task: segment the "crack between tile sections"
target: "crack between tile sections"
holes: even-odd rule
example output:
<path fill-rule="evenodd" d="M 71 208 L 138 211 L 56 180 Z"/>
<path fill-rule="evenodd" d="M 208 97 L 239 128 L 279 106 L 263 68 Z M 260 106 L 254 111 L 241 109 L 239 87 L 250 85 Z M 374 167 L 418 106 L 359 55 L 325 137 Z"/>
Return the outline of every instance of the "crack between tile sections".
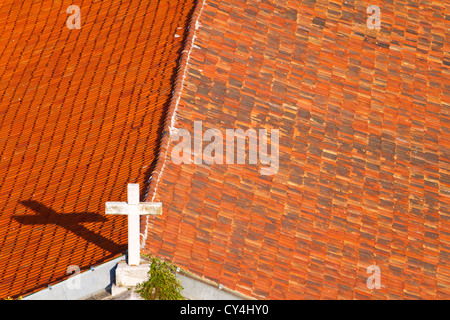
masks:
<path fill-rule="evenodd" d="M 178 107 L 186 78 L 188 68 L 192 50 L 197 36 L 197 31 L 200 26 L 199 20 L 200 20 L 206 0 L 200 0 L 196 5 L 190 22 L 188 26 L 189 32 L 186 40 L 186 44 L 182 53 L 179 64 L 181 67 L 184 63 L 184 68 L 180 70 L 175 81 L 174 91 L 165 121 L 165 126 L 161 140 L 161 149 L 158 155 L 155 167 L 148 183 L 148 187 L 145 196 L 144 201 L 147 201 L 147 196 L 151 194 L 151 198 L 150 202 L 154 202 L 159 182 L 163 174 L 166 165 L 167 155 L 171 140 L 172 134 L 176 133 L 176 119 Z M 147 214 L 146 219 L 144 232 L 139 235 L 142 237 L 140 248 L 144 248 L 146 243 L 148 232 L 148 216 Z"/>

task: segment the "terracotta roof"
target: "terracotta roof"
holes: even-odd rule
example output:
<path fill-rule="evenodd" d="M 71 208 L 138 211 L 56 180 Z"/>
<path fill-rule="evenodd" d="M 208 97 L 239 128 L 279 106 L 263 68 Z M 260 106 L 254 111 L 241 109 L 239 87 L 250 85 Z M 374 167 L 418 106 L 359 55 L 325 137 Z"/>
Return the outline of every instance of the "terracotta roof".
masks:
<path fill-rule="evenodd" d="M 407 298 L 443 299 L 450 297 L 450 77 L 449 4 L 444 1 L 303 1 L 211 0 L 197 4 L 165 127 L 166 132 L 147 199 L 163 201 L 163 215 L 142 220 L 146 252 L 157 254 L 196 274 L 253 297 L 273 299 L 384 299 Z M 195 120 L 203 120 L 203 128 L 232 129 L 264 128 L 280 130 L 280 168 L 275 176 L 261 176 L 257 165 L 217 165 L 175 164 L 169 159 L 173 145 L 169 133 L 175 129 L 192 129 Z M 381 30 L 368 30 L 366 8 L 371 5 L 381 6 Z M 369 265 L 380 266 L 382 288 L 370 290 L 366 285 Z"/>
<path fill-rule="evenodd" d="M 112 217 L 104 215 L 104 201 L 126 201 L 126 184 L 132 182 L 141 183 L 142 195 L 153 168 L 153 162 L 158 149 L 163 120 L 173 88 L 173 81 L 182 46 L 189 15 L 193 6 L 193 0 L 127 1 L 81 1 L 81 30 L 66 28 L 67 7 L 75 3 L 68 1 L 17 1 L 7 0 L 2 2 L 0 10 L 0 213 L 0 298 L 21 295 L 32 292 L 68 276 L 67 270 L 70 265 L 78 265 L 81 271 L 125 252 L 127 238 L 126 217 Z"/>

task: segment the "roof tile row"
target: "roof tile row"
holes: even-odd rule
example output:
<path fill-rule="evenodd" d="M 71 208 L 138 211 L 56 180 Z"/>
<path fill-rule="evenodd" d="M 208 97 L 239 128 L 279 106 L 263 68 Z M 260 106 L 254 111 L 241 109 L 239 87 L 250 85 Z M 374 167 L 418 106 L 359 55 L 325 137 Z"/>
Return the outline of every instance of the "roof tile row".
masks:
<path fill-rule="evenodd" d="M 194 3 L 190 0 L 170 1 L 84 1 L 81 5 L 81 30 L 66 28 L 67 7 L 73 3 L 47 1 L 36 2 L 7 0 L 3 2 L 0 11 L 0 189 L 0 298 L 28 294 L 69 276 L 66 269 L 71 265 L 77 265 L 83 271 L 92 266 L 123 253 L 126 248 L 127 231 L 125 217 L 108 217 L 104 215 L 104 201 L 126 201 L 126 183 L 141 182 L 141 192 L 145 195 L 145 185 L 151 174 L 155 157 L 158 152 L 162 123 L 173 88 L 173 79 L 183 44 L 185 28 Z"/>

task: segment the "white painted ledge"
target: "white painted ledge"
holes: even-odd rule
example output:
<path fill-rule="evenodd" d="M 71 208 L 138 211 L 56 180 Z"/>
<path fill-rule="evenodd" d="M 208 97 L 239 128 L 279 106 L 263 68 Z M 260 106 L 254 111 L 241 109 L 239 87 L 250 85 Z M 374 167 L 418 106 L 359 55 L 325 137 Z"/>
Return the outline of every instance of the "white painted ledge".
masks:
<path fill-rule="evenodd" d="M 125 256 L 123 255 L 90 270 L 86 271 L 72 277 L 43 290 L 24 297 L 23 300 L 84 300 L 103 294 L 103 299 L 123 300 L 119 296 L 123 296 L 123 299 L 130 300 L 141 299 L 136 292 L 130 291 L 137 282 L 139 283 L 147 279 L 147 273 L 149 269 L 149 265 L 144 260 L 142 265 L 129 267 L 125 262 Z M 176 274 L 184 289 L 182 292 L 183 297 L 189 300 L 246 300 L 251 298 L 223 287 L 218 284 L 181 270 Z M 114 291 L 111 297 L 106 290 Z M 124 286 L 117 286 L 117 280 Z"/>
<path fill-rule="evenodd" d="M 111 285 L 113 280 L 118 262 L 125 259 L 124 255 L 103 264 L 95 267 L 91 270 L 82 272 L 54 285 L 50 288 L 47 288 L 33 294 L 24 297 L 23 300 L 81 300 L 89 298 L 107 290 Z"/>

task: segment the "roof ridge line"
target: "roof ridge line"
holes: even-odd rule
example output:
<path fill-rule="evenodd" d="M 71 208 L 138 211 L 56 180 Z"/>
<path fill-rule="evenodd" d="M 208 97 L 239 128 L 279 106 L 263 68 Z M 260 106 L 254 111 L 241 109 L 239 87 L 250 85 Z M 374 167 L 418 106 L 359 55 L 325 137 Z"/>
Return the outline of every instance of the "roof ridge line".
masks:
<path fill-rule="evenodd" d="M 144 201 L 147 201 L 147 196 L 151 196 L 151 202 L 153 202 L 156 195 L 156 191 L 161 177 L 165 168 L 168 150 L 171 140 L 171 135 L 174 129 L 176 116 L 179 102 L 181 98 L 181 94 L 186 77 L 187 70 L 190 59 L 191 53 L 196 37 L 196 33 L 199 26 L 199 22 L 203 9 L 206 0 L 198 0 L 188 25 L 188 34 L 186 38 L 184 48 L 181 54 L 178 70 L 174 84 L 174 88 L 166 116 L 164 122 L 164 127 L 161 136 L 159 151 L 156 157 L 156 161 L 155 166 L 148 182 L 147 190 L 145 194 Z M 147 238 L 148 216 L 147 216 L 144 234 L 140 233 L 143 237 L 141 244 L 141 248 L 144 246 Z"/>

